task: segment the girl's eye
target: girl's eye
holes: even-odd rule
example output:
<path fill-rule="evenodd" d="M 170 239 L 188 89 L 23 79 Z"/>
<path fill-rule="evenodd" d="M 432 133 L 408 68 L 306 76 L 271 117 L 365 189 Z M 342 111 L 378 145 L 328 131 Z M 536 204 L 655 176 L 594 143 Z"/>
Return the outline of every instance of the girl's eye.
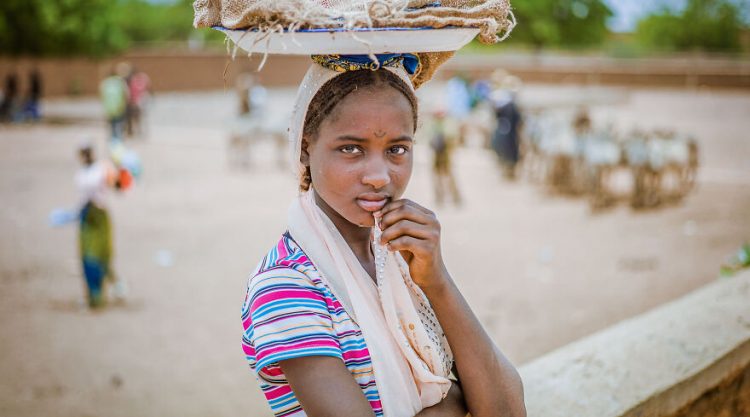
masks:
<path fill-rule="evenodd" d="M 406 154 L 409 150 L 408 147 L 402 145 L 398 145 L 390 148 L 389 152 L 392 154 L 397 155 L 402 155 Z"/>
<path fill-rule="evenodd" d="M 356 154 L 361 152 L 361 151 L 358 146 L 352 145 L 347 145 L 340 148 L 339 148 L 341 152 L 348 154 Z"/>

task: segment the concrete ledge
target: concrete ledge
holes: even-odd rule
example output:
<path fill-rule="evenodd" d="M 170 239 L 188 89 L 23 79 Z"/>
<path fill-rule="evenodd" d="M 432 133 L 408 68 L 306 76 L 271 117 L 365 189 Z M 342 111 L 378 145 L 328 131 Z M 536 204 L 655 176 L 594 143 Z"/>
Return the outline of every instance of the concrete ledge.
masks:
<path fill-rule="evenodd" d="M 630 417 L 690 415 L 689 408 L 704 396 L 732 382 L 744 392 L 750 381 L 742 381 L 750 365 L 750 272 L 719 280 L 675 301 L 601 331 L 548 354 L 520 368 L 525 387 L 528 416 L 533 417 Z"/>

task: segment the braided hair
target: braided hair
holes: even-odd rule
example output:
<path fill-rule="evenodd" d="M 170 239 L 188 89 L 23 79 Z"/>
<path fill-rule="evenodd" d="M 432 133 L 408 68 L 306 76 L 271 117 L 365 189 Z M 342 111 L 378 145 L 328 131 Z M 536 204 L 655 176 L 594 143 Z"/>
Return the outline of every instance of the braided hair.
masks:
<path fill-rule="evenodd" d="M 417 98 L 413 91 L 400 77 L 388 70 L 383 69 L 373 70 L 364 69 L 362 70 L 349 71 L 335 77 L 324 84 L 316 94 L 311 101 L 306 114 L 303 130 L 303 136 L 311 139 L 315 138 L 323 121 L 332 114 L 337 105 L 348 95 L 361 88 L 383 88 L 390 87 L 402 93 L 411 104 L 414 126 L 416 130 L 418 117 L 418 109 Z M 308 165 L 300 181 L 300 190 L 305 191 L 309 190 L 311 183 L 310 167 Z"/>

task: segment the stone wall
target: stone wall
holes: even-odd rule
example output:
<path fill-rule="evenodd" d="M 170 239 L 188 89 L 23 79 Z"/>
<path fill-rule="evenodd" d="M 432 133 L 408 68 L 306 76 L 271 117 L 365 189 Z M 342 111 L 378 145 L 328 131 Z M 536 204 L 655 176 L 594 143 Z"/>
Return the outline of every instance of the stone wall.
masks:
<path fill-rule="evenodd" d="M 750 271 L 733 277 L 721 279 L 680 299 L 601 331 L 546 355 L 520 368 L 525 388 L 529 417 L 700 417 L 712 416 L 741 417 L 750 416 L 750 381 L 748 374 L 750 367 Z"/>
<path fill-rule="evenodd" d="M 750 416 L 750 366 L 746 368 L 730 375 L 716 387 L 703 394 L 700 398 L 684 407 L 680 410 L 669 417 L 704 417 L 708 416 L 719 417 L 741 417 Z"/>

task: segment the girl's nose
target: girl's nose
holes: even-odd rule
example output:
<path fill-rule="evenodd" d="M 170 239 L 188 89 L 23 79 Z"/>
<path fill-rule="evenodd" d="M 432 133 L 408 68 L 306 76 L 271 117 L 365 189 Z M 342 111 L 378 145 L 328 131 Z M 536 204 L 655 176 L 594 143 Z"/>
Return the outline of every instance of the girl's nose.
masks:
<path fill-rule="evenodd" d="M 366 163 L 365 171 L 362 180 L 363 183 L 371 186 L 375 189 L 379 189 L 385 186 L 391 182 L 387 161 L 380 157 L 371 157 Z"/>

